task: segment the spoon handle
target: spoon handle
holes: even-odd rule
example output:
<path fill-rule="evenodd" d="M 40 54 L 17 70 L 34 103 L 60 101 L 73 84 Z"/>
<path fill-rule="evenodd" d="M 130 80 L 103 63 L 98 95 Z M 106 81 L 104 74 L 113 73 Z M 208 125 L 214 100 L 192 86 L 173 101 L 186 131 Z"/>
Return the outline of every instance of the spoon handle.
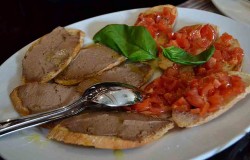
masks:
<path fill-rule="evenodd" d="M 40 113 L 27 116 L 15 119 L 9 119 L 5 121 L 0 122 L 0 137 L 7 134 L 17 131 L 27 128 L 35 126 L 49 122 L 59 119 L 74 115 L 80 112 L 86 108 L 86 105 L 82 105 L 82 104 L 87 101 L 82 97 L 73 103 L 67 106 L 65 106 L 52 110 L 45 112 Z"/>

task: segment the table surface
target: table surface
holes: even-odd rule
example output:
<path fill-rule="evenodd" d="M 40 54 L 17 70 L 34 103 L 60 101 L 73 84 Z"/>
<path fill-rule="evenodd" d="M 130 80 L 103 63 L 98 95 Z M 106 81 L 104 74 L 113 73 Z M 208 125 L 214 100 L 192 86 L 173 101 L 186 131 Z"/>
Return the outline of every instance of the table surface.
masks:
<path fill-rule="evenodd" d="M 114 0 L 107 1 L 101 0 L 93 0 L 89 1 L 85 0 L 43 0 L 38 1 L 24 0 L 9 0 L 4 3 L 5 4 L 0 6 L 0 41 L 1 45 L 0 64 L 1 64 L 5 61 L 13 54 L 24 46 L 36 39 L 49 32 L 54 28 L 58 26 L 65 26 L 72 23 L 102 14 L 124 10 L 137 8 L 150 7 L 162 4 L 167 4 L 167 3 L 175 5 L 183 4 L 182 7 L 192 4 L 181 0 L 177 0 L 173 1 L 169 0 L 155 0 L 151 1 L 141 0 L 126 0 L 126 3 L 120 3 L 120 1 Z M 233 159 L 242 160 L 250 160 L 250 135 L 246 135 L 242 139 L 232 146 L 218 154 L 208 159 L 209 160 L 235 160 Z M 207 7 L 202 7 L 206 10 L 208 10 L 219 13 L 215 10 Z"/>

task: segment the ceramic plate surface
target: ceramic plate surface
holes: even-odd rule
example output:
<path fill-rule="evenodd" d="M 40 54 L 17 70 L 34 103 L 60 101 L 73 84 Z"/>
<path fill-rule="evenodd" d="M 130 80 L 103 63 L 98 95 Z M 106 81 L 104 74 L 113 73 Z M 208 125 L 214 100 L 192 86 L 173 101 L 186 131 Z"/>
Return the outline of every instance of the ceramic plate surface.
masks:
<path fill-rule="evenodd" d="M 232 18 L 237 21 L 250 25 L 250 1 L 248 0 L 212 0 L 213 4 L 224 14 Z"/>
<path fill-rule="evenodd" d="M 159 140 L 153 143 L 140 148 L 127 150 L 106 150 L 81 147 L 72 145 L 68 145 L 46 139 L 47 130 L 36 127 L 5 136 L 0 138 L 0 154 L 5 158 L 9 160 L 18 160 L 22 159 L 29 160 L 48 160 L 52 159 L 69 160 L 134 160 L 138 159 L 145 160 L 162 160 L 167 158 L 172 160 L 203 159 L 209 157 L 221 151 L 234 143 L 242 137 L 250 130 L 250 96 L 247 97 L 236 104 L 236 106 L 218 118 L 206 124 L 189 129 L 176 129 L 171 131 Z M 229 18 L 219 15 L 204 11 L 190 9 L 178 8 L 179 13 L 175 29 L 176 30 L 184 26 L 200 23 L 210 23 L 219 26 L 221 35 L 224 32 L 228 32 L 238 39 L 245 52 L 245 59 L 243 67 L 244 72 L 250 73 L 250 47 L 249 43 L 250 31 L 250 27 L 237 22 Z M 20 84 L 21 70 L 21 62 L 24 55 L 30 45 L 27 45 L 16 53 L 0 66 L 0 119 L 2 120 L 19 116 L 14 111 L 10 100 L 9 95 L 12 90 Z M 91 39 L 95 33 L 108 24 L 117 23 L 133 25 L 139 13 L 146 9 L 135 9 L 133 10 L 123 11 L 104 15 L 81 21 L 66 27 L 80 29 L 86 32 L 85 45 L 92 43 Z"/>

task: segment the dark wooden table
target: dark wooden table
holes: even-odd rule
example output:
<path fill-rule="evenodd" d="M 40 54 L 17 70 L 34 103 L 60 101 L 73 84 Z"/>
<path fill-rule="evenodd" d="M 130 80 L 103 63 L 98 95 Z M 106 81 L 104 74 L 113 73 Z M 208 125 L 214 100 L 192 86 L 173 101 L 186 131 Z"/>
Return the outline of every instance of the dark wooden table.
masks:
<path fill-rule="evenodd" d="M 175 5 L 181 4 L 185 0 L 150 0 L 152 1 L 144 0 L 127 0 L 123 2 L 116 0 L 104 1 L 106 0 L 40 0 L 36 1 L 24 0 L 8 0 L 2 2 L 0 6 L 0 39 L 1 45 L 0 60 L 0 64 L 7 60 L 13 54 L 24 46 L 36 39 L 49 32 L 54 28 L 58 26 L 65 26 L 75 22 L 99 15 L 123 10 L 146 7 L 151 7 L 156 5 L 169 3 Z M 208 159 L 209 160 L 250 160 L 250 135 L 247 135 L 235 144 L 224 151 Z"/>

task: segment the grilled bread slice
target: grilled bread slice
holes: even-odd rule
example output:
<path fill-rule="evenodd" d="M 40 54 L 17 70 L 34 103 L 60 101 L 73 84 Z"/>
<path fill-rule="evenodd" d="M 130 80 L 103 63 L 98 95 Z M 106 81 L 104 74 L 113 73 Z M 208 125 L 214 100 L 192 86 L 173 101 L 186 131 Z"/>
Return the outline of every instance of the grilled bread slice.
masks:
<path fill-rule="evenodd" d="M 218 37 L 219 32 L 217 26 L 209 24 L 195 24 L 197 25 L 186 26 L 175 32 L 169 41 L 167 42 L 166 47 L 173 46 L 175 46 L 181 48 L 190 53 L 194 55 L 196 55 L 200 53 L 205 50 L 213 44 Z M 165 70 L 169 67 L 173 66 L 174 63 L 164 56 L 162 52 L 160 52 L 159 55 L 159 62 L 158 64 L 161 69 Z"/>
<path fill-rule="evenodd" d="M 227 72 L 230 71 L 241 71 L 242 65 L 244 58 L 244 51 L 241 47 L 239 41 L 231 35 L 227 33 L 223 33 L 215 42 L 213 45 L 215 46 L 215 51 L 211 58 L 205 63 L 194 68 L 196 71 L 197 75 L 204 75 L 216 72 L 223 71 Z"/>
<path fill-rule="evenodd" d="M 65 85 L 73 85 L 78 83 L 89 77 L 94 76 L 112 68 L 120 64 L 121 63 L 127 59 L 123 56 L 119 55 L 118 53 L 111 49 L 103 45 L 99 44 L 95 44 L 85 48 L 81 49 L 77 57 L 71 62 L 67 68 L 63 71 L 55 78 L 55 82 Z"/>
<path fill-rule="evenodd" d="M 148 9 L 144 12 L 139 14 L 139 15 L 135 23 L 136 26 L 142 26 L 146 27 L 153 37 L 157 43 L 159 47 L 162 46 L 168 42 L 169 36 L 168 34 L 171 34 L 173 30 L 173 27 L 176 21 L 176 19 L 178 15 L 177 9 L 175 6 L 171 5 L 160 5 Z"/>
<path fill-rule="evenodd" d="M 54 78 L 57 75 L 74 59 L 81 47 L 83 43 L 84 32 L 74 29 L 65 29 L 62 27 L 57 27 L 51 32 L 45 35 L 34 42 L 28 50 L 22 62 L 22 68 L 23 66 L 22 75 L 24 83 L 33 82 L 43 82 L 41 83 L 47 82 Z"/>
<path fill-rule="evenodd" d="M 83 92 L 89 87 L 97 83 L 106 82 L 117 82 L 126 83 L 134 86 L 139 88 L 147 82 L 148 82 L 152 75 L 154 71 L 154 68 L 150 65 L 146 63 L 122 63 L 122 64 L 104 72 L 102 74 L 94 76 L 90 78 L 86 79 L 79 84 L 77 88 L 78 91 Z"/>
<path fill-rule="evenodd" d="M 232 75 L 236 75 L 240 77 L 241 77 L 244 82 L 246 87 L 245 92 L 240 94 L 225 102 L 224 105 L 220 106 L 218 110 L 214 112 L 206 114 L 205 116 L 202 116 L 190 113 L 191 112 L 181 112 L 173 110 L 172 117 L 174 122 L 180 127 L 192 127 L 200 125 L 210 121 L 214 119 L 227 111 L 231 108 L 239 101 L 245 97 L 249 92 L 250 94 L 250 74 L 248 74 L 241 72 L 230 71 L 229 74 Z"/>
<path fill-rule="evenodd" d="M 10 95 L 11 100 L 15 109 L 20 115 L 24 116 L 36 113 L 38 113 L 46 111 L 64 106 L 72 103 L 79 98 L 80 98 L 81 94 L 82 93 L 77 92 L 74 87 L 68 87 L 53 83 L 42 83 L 34 82 L 32 83 L 28 83 L 18 87 L 13 90 Z"/>
<path fill-rule="evenodd" d="M 165 119 L 157 118 L 136 113 L 120 112 L 102 112 L 98 111 L 96 112 L 92 112 L 86 113 L 66 119 L 61 122 L 54 128 L 49 132 L 48 138 L 66 143 L 87 146 L 91 146 L 96 148 L 111 149 L 126 149 L 138 147 L 155 141 L 163 136 L 166 132 L 174 127 L 173 122 L 169 120 Z"/>
<path fill-rule="evenodd" d="M 138 16 L 138 18 L 135 24 L 136 25 L 144 25 L 141 20 L 144 20 L 140 18 L 144 18 L 141 16 L 145 16 L 155 14 L 169 14 L 169 16 L 172 16 L 168 18 L 170 19 L 164 19 L 164 24 L 168 26 L 169 27 L 173 28 L 174 25 L 176 21 L 176 19 L 178 15 L 177 8 L 175 6 L 169 4 L 165 5 L 161 5 L 155 6 L 146 10 Z"/>

